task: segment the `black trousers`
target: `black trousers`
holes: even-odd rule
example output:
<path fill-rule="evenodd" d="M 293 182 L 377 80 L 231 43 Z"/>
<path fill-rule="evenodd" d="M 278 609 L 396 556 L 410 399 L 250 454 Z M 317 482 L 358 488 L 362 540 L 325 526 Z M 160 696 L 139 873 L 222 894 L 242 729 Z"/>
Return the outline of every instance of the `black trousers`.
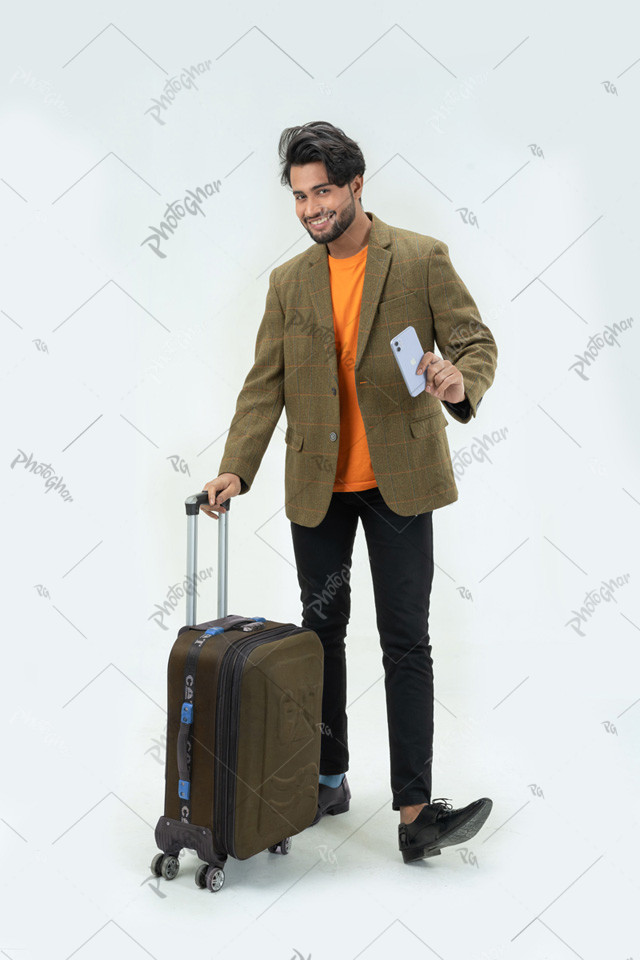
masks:
<path fill-rule="evenodd" d="M 358 517 L 362 520 L 368 549 L 384 675 L 389 740 L 392 808 L 431 801 L 434 699 L 433 668 L 428 630 L 428 615 L 433 572 L 432 511 L 405 518 L 390 510 L 377 487 L 357 492 L 334 492 L 326 516 L 317 527 L 309 528 L 290 521 L 302 603 L 302 625 L 316 631 L 324 647 L 324 671 L 320 774 L 329 775 L 348 771 L 349 765 L 346 704 L 346 635 L 351 605 L 350 570 Z"/>

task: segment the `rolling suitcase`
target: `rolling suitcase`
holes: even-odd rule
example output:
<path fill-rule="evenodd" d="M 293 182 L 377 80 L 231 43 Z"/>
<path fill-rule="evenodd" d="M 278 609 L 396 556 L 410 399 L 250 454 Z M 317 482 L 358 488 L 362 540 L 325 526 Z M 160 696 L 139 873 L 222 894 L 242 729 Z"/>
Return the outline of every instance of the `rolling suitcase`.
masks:
<path fill-rule="evenodd" d="M 177 876 L 181 849 L 193 849 L 204 863 L 196 870 L 196 885 L 216 893 L 224 884 L 224 864 L 229 856 L 243 860 L 263 851 L 289 853 L 292 837 L 310 825 L 316 814 L 318 798 L 323 672 L 323 648 L 318 634 L 295 624 L 227 614 L 228 512 L 218 514 L 218 619 L 196 624 L 197 522 L 201 504 L 209 502 L 206 490 L 186 498 L 187 532 L 187 624 L 180 629 L 169 655 L 167 693 L 167 740 L 164 813 L 156 824 L 155 839 L 160 851 L 151 861 L 152 874 L 169 880 Z M 229 512 L 229 499 L 223 504 Z"/>

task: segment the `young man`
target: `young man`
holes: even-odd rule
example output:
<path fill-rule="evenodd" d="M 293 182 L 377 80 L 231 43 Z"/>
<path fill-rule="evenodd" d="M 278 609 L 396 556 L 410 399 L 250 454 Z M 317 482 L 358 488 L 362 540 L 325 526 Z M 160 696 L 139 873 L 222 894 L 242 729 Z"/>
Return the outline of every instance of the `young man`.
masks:
<path fill-rule="evenodd" d="M 441 404 L 461 423 L 470 422 L 495 375 L 497 344 L 449 258 L 447 245 L 432 237 L 386 224 L 362 206 L 364 159 L 357 144 L 329 122 L 314 122 L 284 130 L 280 138 L 281 182 L 291 187 L 297 216 L 314 245 L 271 271 L 265 312 L 257 334 L 254 363 L 239 394 L 217 477 L 205 485 L 210 497 L 202 512 L 217 518 L 224 500 L 249 491 L 282 410 L 286 407 L 285 513 L 290 522 L 303 610 L 302 625 L 318 633 L 324 648 L 323 724 L 317 821 L 324 815 L 345 812 L 349 806 L 345 639 L 350 612 L 349 574 L 358 519 L 362 521 L 368 548 L 384 672 L 391 770 L 392 808 L 401 811 L 398 842 L 405 862 L 439 854 L 442 847 L 464 842 L 477 833 L 490 813 L 493 801 L 484 797 L 456 810 L 444 798 L 431 802 L 434 691 L 428 617 L 433 571 L 432 511 L 458 499 Z M 389 342 L 409 324 L 414 326 L 424 352 L 415 372 L 425 374 L 425 390 L 410 397 Z M 443 358 L 432 352 L 436 343 Z"/>

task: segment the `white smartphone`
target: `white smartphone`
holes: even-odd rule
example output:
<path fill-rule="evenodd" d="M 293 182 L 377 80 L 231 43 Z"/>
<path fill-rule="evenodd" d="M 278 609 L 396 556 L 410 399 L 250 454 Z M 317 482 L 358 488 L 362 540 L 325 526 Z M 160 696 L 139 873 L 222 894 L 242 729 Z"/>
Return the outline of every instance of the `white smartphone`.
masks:
<path fill-rule="evenodd" d="M 420 344 L 418 336 L 413 326 L 409 325 L 390 341 L 390 345 L 407 387 L 411 396 L 415 397 L 425 390 L 426 384 L 426 370 L 418 376 L 415 371 L 424 353 Z"/>

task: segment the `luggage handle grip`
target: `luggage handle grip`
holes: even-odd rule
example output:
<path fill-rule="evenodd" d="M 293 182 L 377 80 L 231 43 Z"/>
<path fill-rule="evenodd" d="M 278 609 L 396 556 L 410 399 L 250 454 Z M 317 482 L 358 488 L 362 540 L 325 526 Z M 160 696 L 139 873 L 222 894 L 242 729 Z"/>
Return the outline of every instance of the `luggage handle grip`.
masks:
<path fill-rule="evenodd" d="M 198 528 L 197 522 L 201 506 L 209 503 L 209 493 L 205 489 L 189 496 L 185 499 L 185 509 L 187 517 L 187 582 L 192 584 L 193 588 L 186 598 L 186 625 L 191 626 L 196 623 L 197 598 L 196 591 L 197 587 L 196 582 Z M 218 618 L 227 617 L 228 533 L 228 520 L 231 503 L 229 498 L 220 505 L 225 508 L 225 512 L 218 514 L 218 562 L 217 567 L 218 577 L 217 600 Z"/>
<path fill-rule="evenodd" d="M 203 490 L 197 494 L 187 497 L 185 503 L 186 512 L 187 516 L 194 515 L 198 515 L 200 510 L 200 506 L 204 505 L 209 503 L 209 495 L 207 491 Z M 230 498 L 229 498 L 220 505 L 228 511 L 230 508 Z"/>

